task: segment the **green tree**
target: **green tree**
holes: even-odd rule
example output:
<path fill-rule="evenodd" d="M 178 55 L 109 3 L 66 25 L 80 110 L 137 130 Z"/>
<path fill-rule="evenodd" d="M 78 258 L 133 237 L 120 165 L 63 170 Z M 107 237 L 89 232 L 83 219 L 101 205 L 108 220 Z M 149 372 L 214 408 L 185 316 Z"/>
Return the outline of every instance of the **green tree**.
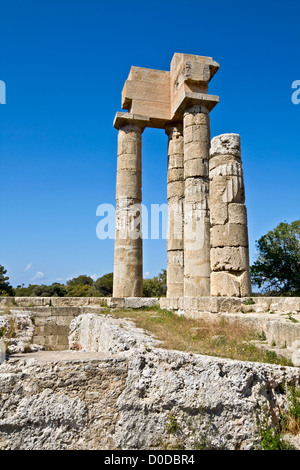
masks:
<path fill-rule="evenodd" d="M 145 297 L 163 297 L 166 295 L 167 285 L 167 273 L 165 269 L 163 269 L 159 274 L 151 279 L 144 279 L 143 282 L 143 293 Z"/>
<path fill-rule="evenodd" d="M 262 288 L 264 292 L 274 295 L 300 295 L 300 219 L 289 224 L 285 222 L 281 223 L 274 229 L 270 231 L 256 242 L 258 253 L 257 259 L 250 268 L 251 272 L 252 282 Z"/>
<path fill-rule="evenodd" d="M 9 281 L 9 277 L 7 276 L 6 275 L 7 271 L 1 264 L 0 266 L 0 295 L 11 296 L 15 295 L 14 294 L 14 291 L 12 287 L 8 281 Z"/>
<path fill-rule="evenodd" d="M 48 286 L 46 285 L 36 285 L 32 290 L 30 296 L 35 297 L 62 297 L 67 295 L 67 287 L 62 284 L 58 283 L 54 283 Z"/>
<path fill-rule="evenodd" d="M 97 291 L 99 296 L 107 297 L 112 295 L 113 291 L 113 273 L 108 273 L 110 274 L 106 274 L 99 278 L 95 281 L 94 286 Z"/>
<path fill-rule="evenodd" d="M 81 275 L 77 277 L 72 279 L 67 282 L 67 285 L 71 287 L 71 286 L 82 285 L 80 286 L 88 285 L 92 286 L 94 283 L 93 279 L 89 276 L 85 275 Z"/>
<path fill-rule="evenodd" d="M 88 297 L 97 296 L 97 293 L 95 287 L 87 284 L 83 285 L 79 284 L 71 286 L 67 286 L 67 296 L 74 297 Z"/>

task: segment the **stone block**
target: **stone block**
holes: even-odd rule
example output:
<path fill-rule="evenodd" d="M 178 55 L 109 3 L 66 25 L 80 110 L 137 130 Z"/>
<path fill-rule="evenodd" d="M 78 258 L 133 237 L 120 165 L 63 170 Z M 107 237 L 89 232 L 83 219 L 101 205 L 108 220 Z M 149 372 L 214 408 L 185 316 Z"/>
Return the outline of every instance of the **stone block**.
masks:
<path fill-rule="evenodd" d="M 272 310 L 270 311 L 287 313 L 292 312 L 299 313 L 300 311 L 300 297 L 273 297 L 272 299 L 271 297 L 270 310 Z"/>
<path fill-rule="evenodd" d="M 242 299 L 240 298 L 236 298 L 230 297 L 232 298 L 226 297 L 220 297 L 218 300 L 218 312 L 222 313 L 224 312 L 233 313 L 237 313 L 242 311 Z"/>
<path fill-rule="evenodd" d="M 168 155 L 168 169 L 177 169 L 175 168 L 182 169 L 183 167 L 183 153 L 177 154 L 173 153 Z"/>
<path fill-rule="evenodd" d="M 229 223 L 246 225 L 247 227 L 247 210 L 245 205 L 244 204 L 236 203 L 232 203 L 228 204 L 228 217 Z"/>
<path fill-rule="evenodd" d="M 108 304 L 108 297 L 90 297 L 89 300 L 89 305 L 94 306 L 98 306 L 102 307 L 103 306 L 107 306 Z"/>
<path fill-rule="evenodd" d="M 237 246 L 232 247 L 227 246 L 223 247 L 211 248 L 211 271 L 236 271 L 238 272 L 249 271 L 249 253 L 247 247 Z"/>
<path fill-rule="evenodd" d="M 247 227 L 244 225 L 227 223 L 226 225 L 216 225 L 211 228 L 211 245 L 213 248 L 218 247 L 248 247 L 248 238 Z"/>
<path fill-rule="evenodd" d="M 219 299 L 216 297 L 212 297 L 208 296 L 210 297 L 202 297 L 198 299 L 197 300 L 197 309 L 200 311 L 206 312 L 217 313 L 219 308 Z"/>
<path fill-rule="evenodd" d="M 199 177 L 207 177 L 208 173 L 208 161 L 207 159 L 199 158 L 195 158 L 197 159 L 186 160 L 184 166 L 184 178 Z"/>
<path fill-rule="evenodd" d="M 191 278 L 185 276 L 184 281 L 184 298 L 191 297 L 197 298 L 201 297 L 206 296 L 209 294 L 210 290 L 210 278 L 208 277 L 196 277 L 196 276 Z"/>
<path fill-rule="evenodd" d="M 193 209 L 192 205 L 196 203 L 203 203 L 203 209 L 208 208 L 209 188 L 209 184 L 208 180 L 204 180 L 200 178 L 189 178 L 185 180 L 185 195 L 184 208 L 185 206 L 184 212 L 187 213 L 188 209 L 187 205 L 190 204 L 190 208 Z"/>
<path fill-rule="evenodd" d="M 222 200 L 217 203 L 213 201 L 212 203 L 211 198 L 209 202 L 210 206 L 210 217 L 211 225 L 225 225 L 228 221 L 228 205 L 227 203 L 223 203 Z"/>
<path fill-rule="evenodd" d="M 198 125 L 194 124 L 189 126 L 184 125 L 184 146 L 185 146 L 190 143 L 197 142 L 206 142 L 206 147 L 209 152 L 210 140 L 210 133 L 209 126 L 205 125 Z M 186 119 L 184 122 L 186 123 Z"/>
<path fill-rule="evenodd" d="M 179 168 L 171 169 L 169 167 L 167 174 L 167 179 L 168 183 L 180 181 L 182 181 L 182 191 L 181 195 L 183 192 L 183 188 L 184 172 L 183 168 Z"/>
<path fill-rule="evenodd" d="M 186 129 L 191 126 L 198 126 L 209 127 L 210 125 L 210 121 L 209 114 L 205 113 L 198 112 L 198 109 L 196 113 L 186 112 L 184 115 L 184 125 L 185 129 Z"/>
<path fill-rule="evenodd" d="M 52 297 L 51 300 L 51 305 L 54 307 L 72 307 L 87 306 L 89 303 L 89 298 L 87 297 Z"/>
<path fill-rule="evenodd" d="M 112 297 L 108 299 L 108 306 L 111 308 L 124 308 L 125 306 L 125 299 L 123 298 L 118 298 Z"/>
<path fill-rule="evenodd" d="M 124 308 L 133 309 L 139 309 L 145 307 L 151 307 L 158 306 L 159 304 L 159 299 L 157 298 L 136 297 L 135 297 L 128 297 L 124 299 Z"/>
<path fill-rule="evenodd" d="M 251 285 L 249 273 L 245 272 L 239 275 L 235 275 L 227 272 L 211 272 L 211 296 L 236 297 L 242 297 L 250 295 L 251 291 Z"/>
<path fill-rule="evenodd" d="M 170 198 L 174 198 L 179 197 L 182 195 L 183 195 L 184 189 L 183 182 L 181 181 L 171 181 L 173 182 L 169 182 L 167 186 L 167 195 L 168 201 Z"/>
<path fill-rule="evenodd" d="M 184 163 L 188 160 L 195 159 L 206 159 L 208 162 L 209 142 L 205 141 L 191 141 L 193 142 L 189 142 L 185 143 L 184 150 Z M 208 165 L 207 166 L 207 177 L 209 176 Z"/>

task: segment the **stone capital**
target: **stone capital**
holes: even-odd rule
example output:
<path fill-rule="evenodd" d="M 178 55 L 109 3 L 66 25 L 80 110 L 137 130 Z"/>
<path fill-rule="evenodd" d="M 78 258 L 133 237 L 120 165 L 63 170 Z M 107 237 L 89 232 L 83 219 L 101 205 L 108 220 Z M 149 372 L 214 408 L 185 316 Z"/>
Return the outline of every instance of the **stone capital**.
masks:
<path fill-rule="evenodd" d="M 210 95 L 202 93 L 186 92 L 180 97 L 180 99 L 174 107 L 174 116 L 179 118 L 183 116 L 184 112 L 189 108 L 193 106 L 199 106 L 199 112 L 209 114 L 212 109 L 219 103 L 219 97 L 214 95 Z"/>
<path fill-rule="evenodd" d="M 150 119 L 148 116 L 143 116 L 141 115 L 124 112 L 117 112 L 114 121 L 114 127 L 119 130 L 127 126 L 137 126 L 142 134 L 145 128 L 149 125 Z"/>
<path fill-rule="evenodd" d="M 167 124 L 165 128 L 165 132 L 168 136 L 171 139 L 175 137 L 178 137 L 183 135 L 183 126 L 182 121 L 180 122 L 174 122 Z"/>

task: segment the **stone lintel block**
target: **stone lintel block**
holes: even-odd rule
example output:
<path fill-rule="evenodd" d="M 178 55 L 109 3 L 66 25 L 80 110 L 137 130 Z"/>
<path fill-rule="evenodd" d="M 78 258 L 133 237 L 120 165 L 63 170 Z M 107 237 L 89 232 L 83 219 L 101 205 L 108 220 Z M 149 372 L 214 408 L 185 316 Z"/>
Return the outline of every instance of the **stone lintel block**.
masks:
<path fill-rule="evenodd" d="M 228 223 L 225 225 L 218 225 L 211 227 L 211 245 L 213 248 L 218 247 L 248 247 L 248 237 L 247 228 L 245 225 Z"/>
<path fill-rule="evenodd" d="M 164 80 L 156 80 L 160 78 L 159 74 L 152 80 L 126 80 L 122 93 L 122 109 L 128 109 L 129 111 L 133 100 L 145 101 L 149 101 L 155 103 L 165 103 L 170 107 L 170 73 L 162 71 L 163 79 L 166 77 L 168 78 L 164 83 Z"/>
<path fill-rule="evenodd" d="M 170 67 L 171 73 L 171 79 L 172 83 L 176 82 L 187 81 L 193 82 L 201 84 L 208 84 L 212 78 L 219 69 L 220 65 L 210 57 L 189 54 L 181 53 L 175 53 L 173 56 Z"/>
<path fill-rule="evenodd" d="M 169 103 L 140 100 L 132 100 L 131 112 L 134 114 L 144 115 L 148 116 L 150 120 L 147 124 L 147 127 L 160 128 L 164 129 L 166 125 L 170 122 L 170 107 Z"/>
<path fill-rule="evenodd" d="M 224 134 L 214 137 L 211 141 L 210 156 L 213 157 L 219 155 L 233 155 L 239 157 L 241 156 L 241 149 L 240 134 L 229 133 L 228 134 Z"/>

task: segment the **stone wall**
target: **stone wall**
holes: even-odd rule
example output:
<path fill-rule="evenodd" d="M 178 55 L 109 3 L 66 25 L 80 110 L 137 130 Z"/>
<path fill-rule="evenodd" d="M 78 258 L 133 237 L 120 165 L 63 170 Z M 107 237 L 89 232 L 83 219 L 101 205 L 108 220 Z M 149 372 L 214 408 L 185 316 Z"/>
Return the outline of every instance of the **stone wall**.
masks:
<path fill-rule="evenodd" d="M 248 298 L 209 297 L 193 298 L 108 298 L 82 297 L 78 298 L 72 297 L 57 298 L 23 297 L 0 297 L 0 318 L 6 315 L 17 315 L 21 316 L 25 313 L 30 316 L 31 329 L 33 333 L 30 344 L 43 347 L 48 350 L 63 350 L 68 349 L 68 340 L 69 328 L 72 320 L 82 314 L 100 313 L 108 309 L 121 308 L 136 309 L 154 306 L 169 310 L 174 310 L 175 313 L 182 314 L 189 318 L 214 318 L 216 314 L 232 321 L 238 320 L 247 322 L 265 332 L 267 339 L 269 343 L 275 342 L 281 345 L 292 346 L 294 342 L 300 340 L 300 298 L 268 297 L 254 297 L 250 306 Z"/>
<path fill-rule="evenodd" d="M 259 313 L 264 312 L 287 313 L 287 312 L 300 313 L 300 297 L 252 297 L 254 303 L 250 305 L 245 305 L 249 299 L 248 297 L 241 298 L 221 297 L 192 297 L 188 298 L 180 297 L 167 298 L 163 297 L 159 298 L 135 297 L 120 298 L 106 297 L 0 297 L 0 309 L 8 307 L 99 307 L 122 308 L 138 308 L 156 306 L 167 309 L 192 311 L 217 313 L 222 312 L 234 313 L 239 312 L 245 313 L 252 311 Z"/>

